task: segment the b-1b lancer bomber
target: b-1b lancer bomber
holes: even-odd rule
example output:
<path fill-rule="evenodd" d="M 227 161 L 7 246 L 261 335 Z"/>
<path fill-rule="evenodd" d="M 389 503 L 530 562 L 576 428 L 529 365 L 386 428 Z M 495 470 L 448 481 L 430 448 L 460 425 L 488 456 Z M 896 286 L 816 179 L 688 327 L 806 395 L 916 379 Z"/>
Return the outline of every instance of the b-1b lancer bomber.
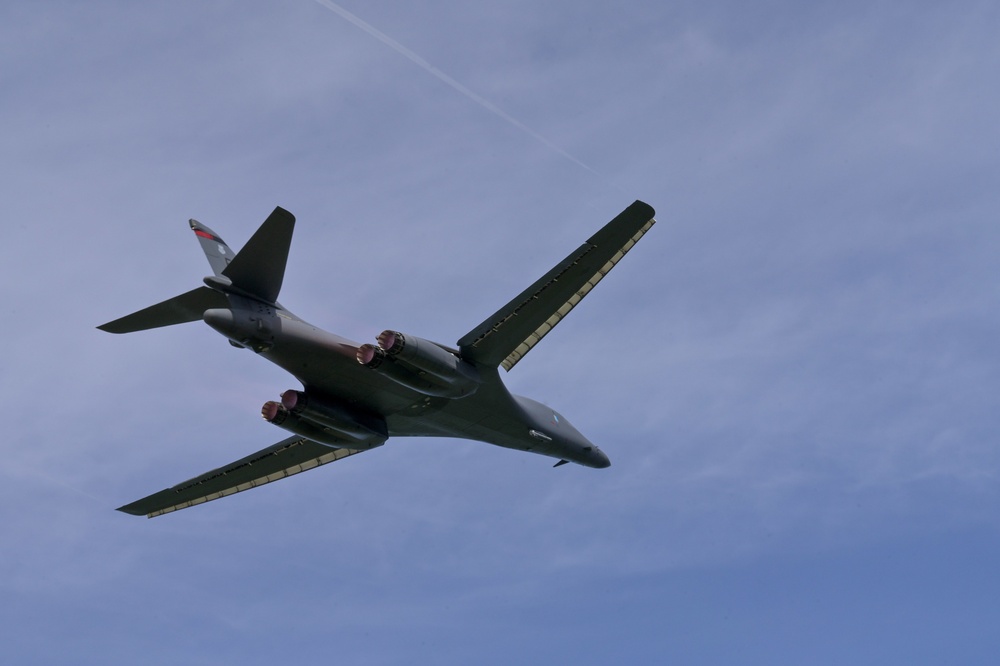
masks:
<path fill-rule="evenodd" d="M 391 437 L 422 436 L 463 438 L 557 458 L 556 466 L 571 462 L 594 468 L 609 467 L 610 459 L 555 410 L 531 399 L 511 394 L 500 380 L 499 366 L 508 371 L 575 307 L 655 223 L 653 208 L 637 200 L 528 288 L 458 340 L 454 348 L 391 329 L 377 335 L 377 344 L 359 344 L 306 323 L 277 302 L 296 218 L 278 206 L 237 254 L 214 231 L 193 219 L 189 222 L 214 272 L 198 288 L 98 327 L 110 333 L 124 333 L 201 320 L 226 337 L 233 346 L 247 349 L 288 371 L 302 384 L 302 390 L 290 389 L 262 406 L 262 418 L 292 435 L 271 447 L 119 508 L 125 513 L 154 517 L 243 491 L 378 447 Z"/>

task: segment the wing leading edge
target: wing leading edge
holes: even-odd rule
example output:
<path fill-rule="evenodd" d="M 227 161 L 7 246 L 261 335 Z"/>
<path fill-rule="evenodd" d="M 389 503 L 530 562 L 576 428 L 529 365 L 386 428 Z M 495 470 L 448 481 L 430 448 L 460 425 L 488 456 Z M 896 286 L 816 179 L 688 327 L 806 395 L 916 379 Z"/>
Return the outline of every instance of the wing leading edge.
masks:
<path fill-rule="evenodd" d="M 577 305 L 655 223 L 653 207 L 637 200 L 545 275 L 457 342 L 464 358 L 486 365 L 501 365 L 508 371 Z"/>
<path fill-rule="evenodd" d="M 133 515 L 146 515 L 151 518 L 230 495 L 291 476 L 358 453 L 364 450 L 331 448 L 298 436 L 289 438 L 228 465 L 218 468 L 117 509 Z"/>

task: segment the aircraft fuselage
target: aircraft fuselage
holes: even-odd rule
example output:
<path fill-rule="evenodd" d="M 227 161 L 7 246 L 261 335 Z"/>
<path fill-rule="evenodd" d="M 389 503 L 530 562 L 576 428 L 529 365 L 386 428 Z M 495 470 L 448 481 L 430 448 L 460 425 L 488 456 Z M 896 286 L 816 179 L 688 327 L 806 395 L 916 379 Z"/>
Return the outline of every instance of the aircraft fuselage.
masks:
<path fill-rule="evenodd" d="M 427 436 L 465 438 L 544 455 L 596 468 L 609 467 L 609 458 L 558 412 L 531 399 L 511 394 L 502 383 L 496 368 L 469 366 L 479 381 L 473 393 L 459 397 L 434 396 L 433 381 L 423 388 L 419 374 L 410 381 L 416 388 L 401 384 L 380 371 L 358 363 L 357 354 L 362 345 L 314 326 L 278 305 L 270 305 L 244 296 L 229 294 L 230 308 L 207 309 L 203 317 L 205 322 L 235 345 L 249 349 L 289 372 L 301 382 L 307 395 L 351 413 L 384 420 L 390 437 Z"/>

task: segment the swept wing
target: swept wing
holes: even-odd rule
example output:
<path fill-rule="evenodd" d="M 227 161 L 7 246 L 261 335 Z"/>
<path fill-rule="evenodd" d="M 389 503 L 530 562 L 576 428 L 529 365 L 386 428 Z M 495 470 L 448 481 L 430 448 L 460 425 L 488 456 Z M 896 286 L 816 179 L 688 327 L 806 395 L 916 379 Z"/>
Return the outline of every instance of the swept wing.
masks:
<path fill-rule="evenodd" d="M 117 510 L 134 515 L 146 515 L 150 518 L 206 502 L 285 478 L 358 453 L 362 450 L 332 448 L 301 437 L 295 436 L 236 461 L 121 507 Z"/>
<path fill-rule="evenodd" d="M 459 340 L 458 345 L 464 358 L 490 366 L 502 365 L 508 371 L 582 300 L 635 244 L 655 222 L 653 208 L 640 201 L 636 201 L 545 275 Z"/>

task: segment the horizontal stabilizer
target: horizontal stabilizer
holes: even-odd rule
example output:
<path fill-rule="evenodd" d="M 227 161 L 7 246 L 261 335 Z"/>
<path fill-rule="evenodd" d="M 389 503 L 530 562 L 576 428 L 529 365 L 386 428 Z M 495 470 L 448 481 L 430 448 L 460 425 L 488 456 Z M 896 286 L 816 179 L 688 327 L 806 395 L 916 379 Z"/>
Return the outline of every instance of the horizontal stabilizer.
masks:
<path fill-rule="evenodd" d="M 277 206 L 272 213 L 221 273 L 236 287 L 246 293 L 269 303 L 276 303 L 281 288 L 294 227 L 295 219 L 291 213 Z"/>
<path fill-rule="evenodd" d="M 458 341 L 463 358 L 486 365 L 501 365 L 508 371 L 581 301 L 655 223 L 653 208 L 640 201 L 636 201 L 545 275 Z"/>
<path fill-rule="evenodd" d="M 126 333 L 200 320 L 206 310 L 214 308 L 227 308 L 229 304 L 226 296 L 207 287 L 203 286 L 108 323 L 97 327 L 101 330 L 112 333 Z"/>
<path fill-rule="evenodd" d="M 361 450 L 331 448 L 296 435 L 244 458 L 119 508 L 123 512 L 138 516 L 145 515 L 151 518 L 230 495 L 291 476 L 361 452 Z"/>

